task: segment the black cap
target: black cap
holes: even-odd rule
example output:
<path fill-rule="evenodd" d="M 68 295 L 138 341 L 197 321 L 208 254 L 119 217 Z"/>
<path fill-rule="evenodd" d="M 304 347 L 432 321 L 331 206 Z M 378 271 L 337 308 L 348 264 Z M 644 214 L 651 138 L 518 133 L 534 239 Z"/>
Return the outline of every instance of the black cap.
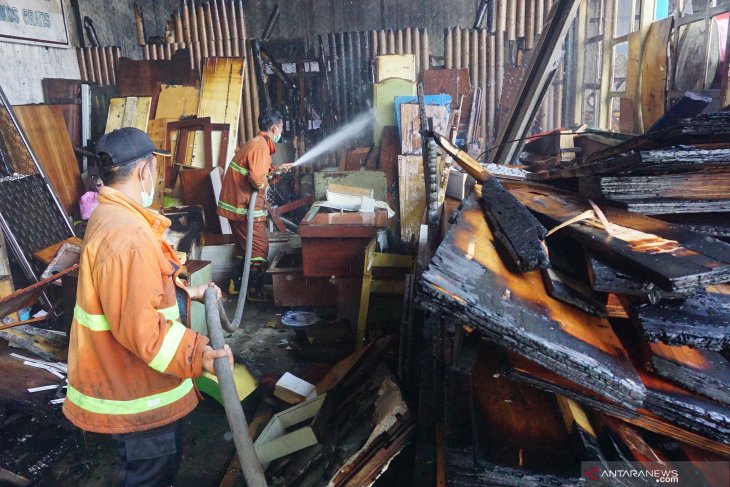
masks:
<path fill-rule="evenodd" d="M 95 147 L 95 151 L 99 156 L 103 166 L 110 167 L 122 165 L 135 160 L 148 156 L 153 153 L 158 155 L 169 156 L 170 152 L 155 147 L 152 141 L 146 133 L 136 128 L 130 127 L 125 127 L 111 132 L 102 136 L 97 142 Z"/>

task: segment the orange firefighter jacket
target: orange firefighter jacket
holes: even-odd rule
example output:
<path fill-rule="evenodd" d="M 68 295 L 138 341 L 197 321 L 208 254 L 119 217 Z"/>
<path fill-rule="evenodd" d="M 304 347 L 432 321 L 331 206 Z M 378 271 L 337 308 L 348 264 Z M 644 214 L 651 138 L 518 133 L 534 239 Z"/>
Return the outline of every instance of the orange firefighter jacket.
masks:
<path fill-rule="evenodd" d="M 225 175 L 219 199 L 217 214 L 232 221 L 243 221 L 247 219 L 248 213 L 248 207 L 252 192 L 259 190 L 254 217 L 256 221 L 265 220 L 266 216 L 265 204 L 266 202 L 265 191 L 268 182 L 267 177 L 271 171 L 272 165 L 272 155 L 277 151 L 272 140 L 261 131 L 257 136 L 246 143 L 239 149 L 230 163 Z"/>
<path fill-rule="evenodd" d="M 68 390 L 62 411 L 72 423 L 84 430 L 101 433 L 123 433 L 147 430 L 170 423 L 186 415 L 197 406 L 198 396 L 191 379 L 202 374 L 202 348 L 209 340 L 187 328 L 181 323 L 175 288 L 176 272 L 172 264 L 180 265 L 171 247 L 161 239 L 170 224 L 168 219 L 137 204 L 118 191 L 105 186 L 100 192 L 99 203 L 88 224 L 81 256 L 77 296 L 70 336 L 68 360 Z"/>

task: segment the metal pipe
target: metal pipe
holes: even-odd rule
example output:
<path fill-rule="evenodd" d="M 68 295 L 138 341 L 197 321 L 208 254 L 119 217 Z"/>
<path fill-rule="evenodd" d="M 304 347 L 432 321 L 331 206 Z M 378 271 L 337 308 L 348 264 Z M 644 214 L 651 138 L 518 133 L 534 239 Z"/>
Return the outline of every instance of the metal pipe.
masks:
<path fill-rule="evenodd" d="M 258 458 L 249 434 L 248 425 L 236 388 L 231 367 L 226 356 L 215 359 L 214 364 L 217 379 L 219 383 L 227 418 L 232 432 L 242 471 L 247 485 L 251 487 L 266 487 L 267 484 L 263 468 Z M 205 293 L 205 303 L 208 332 L 212 348 L 223 351 L 225 344 L 221 324 L 222 316 L 216 289 L 210 287 Z M 238 301 L 245 301 L 245 295 Z"/>
<path fill-rule="evenodd" d="M 454 47 L 452 29 L 451 27 L 447 27 L 444 34 L 445 38 L 445 45 L 444 49 L 445 59 L 445 69 L 454 69 L 453 52 Z"/>

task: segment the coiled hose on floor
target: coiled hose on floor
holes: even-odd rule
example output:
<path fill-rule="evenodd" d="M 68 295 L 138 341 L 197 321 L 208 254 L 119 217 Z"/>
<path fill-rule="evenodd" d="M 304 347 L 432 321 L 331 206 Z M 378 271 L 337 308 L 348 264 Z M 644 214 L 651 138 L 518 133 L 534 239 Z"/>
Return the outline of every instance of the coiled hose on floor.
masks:
<path fill-rule="evenodd" d="M 214 365 L 227 417 L 233 436 L 234 442 L 246 483 L 250 487 L 267 487 L 263 468 L 255 452 L 248 430 L 248 426 L 233 378 L 233 372 L 226 357 L 221 357 L 214 360 Z M 205 301 L 207 325 L 211 346 L 217 350 L 223 349 L 225 344 L 221 323 L 225 313 L 222 309 L 216 288 L 209 288 L 205 293 Z M 245 297 L 238 302 L 245 301 Z"/>

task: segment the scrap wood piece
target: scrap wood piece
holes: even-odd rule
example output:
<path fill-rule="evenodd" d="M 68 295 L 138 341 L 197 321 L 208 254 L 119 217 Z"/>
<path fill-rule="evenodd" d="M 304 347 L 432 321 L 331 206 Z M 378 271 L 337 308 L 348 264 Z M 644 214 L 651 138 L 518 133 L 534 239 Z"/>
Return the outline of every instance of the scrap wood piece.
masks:
<path fill-rule="evenodd" d="M 586 312 L 598 316 L 603 317 L 607 316 L 605 303 L 601 302 L 592 289 L 578 280 L 556 269 L 541 269 L 544 284 L 549 295 L 555 299 L 573 305 Z"/>
<path fill-rule="evenodd" d="M 457 224 L 453 226 L 439 248 L 420 285 L 419 300 L 429 309 L 444 312 L 463 322 L 477 327 L 491 340 L 531 358 L 566 377 L 594 388 L 604 396 L 634 407 L 640 406 L 645 392 L 620 343 L 606 320 L 586 313 L 579 309 L 549 297 L 538 271 L 516 274 L 507 268 L 495 249 L 495 239 L 481 212 L 476 198 L 473 194 L 465 203 Z"/>
<path fill-rule="evenodd" d="M 730 406 L 730 363 L 721 353 L 695 349 L 685 346 L 672 346 L 657 342 L 647 344 L 650 363 L 655 373 L 695 392 L 716 400 Z"/>
<path fill-rule="evenodd" d="M 423 156 L 398 156 L 398 193 L 400 224 L 400 237 L 402 242 L 408 244 L 417 236 L 420 226 L 423 222 L 426 209 L 426 188 L 424 182 L 424 171 Z"/>
<path fill-rule="evenodd" d="M 642 122 L 643 127 L 651 127 L 664 114 L 666 101 L 667 80 L 669 68 L 668 50 L 667 48 L 675 19 L 671 16 L 667 18 L 656 21 L 651 24 L 646 35 L 642 51 L 640 98 Z"/>
<path fill-rule="evenodd" d="M 78 269 L 80 265 L 76 265 L 40 281 L 28 287 L 18 290 L 11 294 L 0 299 L 0 318 L 7 316 L 38 301 L 40 295 L 51 283 Z"/>
<path fill-rule="evenodd" d="M 73 216 L 78 213 L 78 200 L 84 192 L 84 188 L 77 159 L 75 155 L 69 134 L 62 116 L 47 105 L 25 105 L 12 107 L 19 123 L 25 133 L 37 159 L 50 181 L 55 192 L 62 204 L 67 216 Z"/>
<path fill-rule="evenodd" d="M 635 277 L 626 272 L 613 266 L 608 265 L 601 260 L 589 254 L 587 257 L 588 274 L 591 286 L 595 292 L 622 294 L 632 296 L 637 296 L 649 299 L 681 299 L 687 297 L 680 294 L 669 293 L 657 287 L 655 283 Z"/>
<path fill-rule="evenodd" d="M 154 118 L 159 119 L 170 119 L 177 120 L 194 116 L 197 114 L 200 91 L 196 86 L 174 85 L 162 84 L 157 104 Z"/>
<path fill-rule="evenodd" d="M 549 267 L 550 263 L 542 243 L 546 236 L 547 231 L 528 210 L 507 191 L 498 180 L 467 153 L 459 149 L 444 137 L 436 133 L 428 133 L 470 176 L 482 183 L 481 196 L 481 202 L 485 217 L 489 222 L 501 251 L 505 252 L 510 259 L 511 265 L 521 271 L 525 271 Z"/>
<path fill-rule="evenodd" d="M 640 408 L 635 411 L 628 410 L 623 404 L 607 401 L 593 390 L 563 377 L 531 360 L 527 360 L 514 353 L 509 353 L 509 366 L 502 372 L 509 378 L 525 382 L 535 387 L 568 397 L 599 411 L 621 420 L 625 422 L 703 449 L 712 451 L 730 457 L 730 445 L 715 440 L 680 425 L 675 424 L 644 407 Z"/>
<path fill-rule="evenodd" d="M 629 311 L 632 319 L 642 330 L 645 338 L 651 341 L 660 341 L 669 345 L 684 345 L 705 350 L 720 351 L 730 346 L 730 285 L 708 286 L 705 291 L 681 301 L 663 301 L 657 304 L 645 304 L 630 306 Z"/>
<path fill-rule="evenodd" d="M 612 262 L 640 272 L 663 289 L 673 292 L 689 293 L 705 286 L 730 281 L 730 245 L 722 241 L 679 229 L 659 220 L 636 214 L 614 207 L 603 205 L 600 209 L 602 213 L 564 227 L 560 231 L 580 241 L 595 253 Z M 506 189 L 528 208 L 535 213 L 548 225 L 555 227 L 571 220 L 592 209 L 588 202 L 570 193 L 549 187 L 510 182 L 504 182 Z"/>
<path fill-rule="evenodd" d="M 655 122 L 647 132 L 654 132 L 666 129 L 679 124 L 683 120 L 690 119 L 700 115 L 707 106 L 712 102 L 712 98 L 690 92 L 686 92 L 682 98 L 678 101 L 665 113 Z"/>

